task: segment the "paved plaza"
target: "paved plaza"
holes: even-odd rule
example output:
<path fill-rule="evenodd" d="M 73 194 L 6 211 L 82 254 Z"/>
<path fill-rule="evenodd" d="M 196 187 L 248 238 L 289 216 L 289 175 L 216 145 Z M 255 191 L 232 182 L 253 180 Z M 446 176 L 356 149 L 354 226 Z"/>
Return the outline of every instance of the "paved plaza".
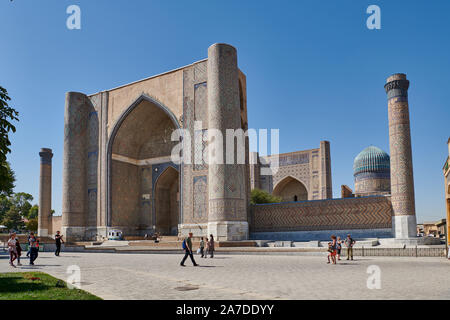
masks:
<path fill-rule="evenodd" d="M 178 266 L 182 255 L 176 254 L 138 254 L 86 253 L 67 252 L 56 258 L 52 253 L 40 253 L 35 266 L 28 266 L 28 260 L 23 258 L 23 266 L 14 269 L 9 266 L 6 254 L 0 253 L 0 272 L 32 271 L 42 271 L 64 280 L 68 278 L 67 268 L 72 265 L 80 266 L 81 273 L 81 288 L 106 299 L 293 299 L 450 299 L 450 262 L 442 258 L 359 257 L 352 261 L 343 260 L 337 265 L 326 265 L 326 256 L 282 255 L 234 255 L 226 254 L 218 255 L 212 259 L 202 259 L 196 255 L 200 267 L 193 267 L 188 258 L 185 268 Z M 381 289 L 368 289 L 367 280 L 370 275 L 366 272 L 371 265 L 377 265 L 381 271 Z"/>

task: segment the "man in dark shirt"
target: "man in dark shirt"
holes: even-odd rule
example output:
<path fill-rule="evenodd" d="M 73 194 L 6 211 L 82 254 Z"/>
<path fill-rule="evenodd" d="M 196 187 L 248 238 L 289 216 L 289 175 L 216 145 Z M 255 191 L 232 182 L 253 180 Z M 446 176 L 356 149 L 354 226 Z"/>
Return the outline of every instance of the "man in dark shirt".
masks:
<path fill-rule="evenodd" d="M 185 266 L 184 263 L 186 260 L 188 256 L 189 256 L 194 266 L 198 266 L 199 265 L 195 262 L 192 251 L 192 238 L 193 234 L 191 233 L 189 233 L 189 237 L 188 237 L 184 240 L 185 244 L 184 246 L 185 250 L 185 255 L 180 264 L 180 265 L 184 267 Z"/>
<path fill-rule="evenodd" d="M 56 248 L 55 255 L 58 256 L 59 256 L 61 248 L 61 243 L 65 243 L 64 242 L 62 238 L 64 236 L 60 235 L 60 231 L 57 231 L 55 237 Z"/>

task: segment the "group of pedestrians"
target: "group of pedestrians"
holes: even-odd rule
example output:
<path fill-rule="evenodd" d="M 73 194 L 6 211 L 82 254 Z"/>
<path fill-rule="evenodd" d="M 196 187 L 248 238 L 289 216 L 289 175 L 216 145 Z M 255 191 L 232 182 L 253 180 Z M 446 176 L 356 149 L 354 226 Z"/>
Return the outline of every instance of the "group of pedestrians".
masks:
<path fill-rule="evenodd" d="M 10 258 L 9 265 L 15 268 L 16 266 L 13 262 L 17 260 L 17 266 L 21 266 L 21 258 L 22 250 L 21 245 L 16 233 L 12 232 L 8 241 L 8 250 Z M 29 264 L 34 266 L 34 262 L 38 256 L 39 246 L 39 240 L 35 237 L 34 233 L 30 233 L 28 237 L 29 249 L 27 253 L 27 257 L 29 257 Z"/>
<path fill-rule="evenodd" d="M 356 242 L 351 236 L 349 233 L 344 241 L 342 241 L 340 237 L 337 237 L 334 235 L 331 236 L 331 242 L 328 243 L 328 253 L 327 257 L 328 259 L 327 263 L 330 264 L 330 263 L 335 264 L 339 261 L 341 260 L 341 252 L 343 243 L 346 246 L 347 250 L 347 260 L 353 260 L 353 247 Z"/>
<path fill-rule="evenodd" d="M 201 258 L 207 258 L 207 255 L 210 254 L 210 258 L 214 258 L 214 238 L 212 234 L 210 234 L 210 236 L 209 241 L 206 237 L 206 244 L 203 237 L 201 237 L 200 244 L 197 253 L 201 254 Z M 182 245 L 185 252 L 185 254 L 180 264 L 180 266 L 185 266 L 185 261 L 189 256 L 194 266 L 198 266 L 198 265 L 195 261 L 193 254 L 192 241 L 193 233 L 189 233 L 189 236 L 183 240 L 183 245 Z"/>
<path fill-rule="evenodd" d="M 201 258 L 207 258 L 207 255 L 210 254 L 210 258 L 213 258 L 214 256 L 214 238 L 212 234 L 211 233 L 209 240 L 207 239 L 209 238 L 205 238 L 206 242 L 206 244 L 203 237 L 201 237 L 199 249 L 198 253 L 201 254 Z"/>
<path fill-rule="evenodd" d="M 17 259 L 17 266 L 23 266 L 22 265 L 20 260 L 22 252 L 21 245 L 16 233 L 12 232 L 8 241 L 8 250 L 10 258 L 9 262 L 10 266 L 15 268 L 16 266 L 14 263 Z M 28 236 L 28 251 L 26 256 L 29 257 L 29 264 L 33 265 L 38 256 L 40 244 L 38 239 L 32 231 Z M 61 249 L 61 244 L 64 243 L 62 236 L 58 230 L 55 237 L 56 250 L 54 255 L 59 256 Z"/>

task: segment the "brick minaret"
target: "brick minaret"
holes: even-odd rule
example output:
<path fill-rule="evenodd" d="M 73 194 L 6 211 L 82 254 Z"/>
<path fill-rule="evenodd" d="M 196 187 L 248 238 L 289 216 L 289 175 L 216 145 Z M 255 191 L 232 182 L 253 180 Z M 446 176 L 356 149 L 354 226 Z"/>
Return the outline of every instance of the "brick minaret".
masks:
<path fill-rule="evenodd" d="M 88 191 L 87 170 L 88 130 L 89 106 L 90 102 L 88 97 L 82 93 L 72 92 L 66 93 L 65 110 L 65 116 L 63 166 L 62 223 L 62 232 L 67 240 L 80 240 L 84 239 L 87 222 L 87 203 Z"/>
<path fill-rule="evenodd" d="M 394 213 L 393 220 L 393 225 L 395 234 L 395 238 L 400 239 L 416 238 L 416 227 L 415 204 L 413 172 L 411 143 L 409 114 L 408 95 L 409 82 L 406 78 L 406 74 L 394 74 L 387 79 L 385 87 L 388 100 L 389 130 L 391 173 L 391 199 Z"/>
<path fill-rule="evenodd" d="M 210 163 L 208 167 L 209 210 L 208 221 L 208 233 L 212 233 L 218 240 L 240 240 L 248 238 L 248 222 L 245 195 L 244 164 L 232 164 Z M 226 44 L 214 44 L 208 48 L 207 80 L 208 94 L 208 120 L 209 130 L 214 129 L 220 131 L 223 137 L 223 163 L 226 159 L 225 154 L 226 150 L 225 139 L 227 129 L 241 129 L 239 86 L 239 72 L 237 62 L 237 52 L 235 48 Z M 209 161 L 212 161 L 215 151 L 208 143 Z"/>
<path fill-rule="evenodd" d="M 46 237 L 52 232 L 51 227 L 51 216 L 52 218 L 51 209 L 51 196 L 52 188 L 51 190 L 52 178 L 52 160 L 53 154 L 51 149 L 46 148 L 42 148 L 39 154 L 40 156 L 40 176 L 39 199 L 39 204 L 38 227 L 38 235 L 41 237 Z"/>

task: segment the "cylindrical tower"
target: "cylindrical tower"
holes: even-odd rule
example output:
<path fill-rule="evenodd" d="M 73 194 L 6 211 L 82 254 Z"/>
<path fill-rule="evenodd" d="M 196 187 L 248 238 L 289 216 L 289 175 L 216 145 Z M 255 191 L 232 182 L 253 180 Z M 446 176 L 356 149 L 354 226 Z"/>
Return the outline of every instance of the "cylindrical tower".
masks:
<path fill-rule="evenodd" d="M 84 236 L 87 220 L 87 139 L 89 108 L 89 99 L 85 94 L 74 92 L 70 92 L 66 93 L 65 112 L 64 146 L 63 165 L 62 228 L 67 239 L 75 240 L 84 238 Z"/>
<path fill-rule="evenodd" d="M 46 148 L 42 148 L 39 154 L 40 156 L 40 175 L 39 198 L 39 203 L 38 226 L 38 235 L 41 237 L 46 237 L 52 232 L 51 217 L 52 217 L 51 210 L 51 194 L 52 190 L 51 186 L 52 182 L 52 160 L 53 154 L 51 149 Z"/>
<path fill-rule="evenodd" d="M 411 142 L 408 97 L 409 82 L 406 78 L 406 75 L 399 73 L 389 77 L 385 86 L 388 100 L 389 131 L 391 174 L 391 199 L 394 213 L 393 224 L 395 234 L 395 238 L 400 239 L 416 238 L 416 227 L 415 204 L 413 172 Z"/>
<path fill-rule="evenodd" d="M 230 148 L 234 154 L 233 164 L 225 163 L 227 147 L 226 142 L 227 129 L 241 129 L 239 86 L 239 73 L 237 61 L 237 52 L 235 48 L 226 44 L 213 44 L 208 50 L 207 76 L 208 98 L 208 133 L 209 137 L 208 150 L 209 161 L 208 172 L 209 209 L 208 222 L 208 233 L 212 234 L 219 240 L 240 240 L 248 238 L 248 222 L 245 198 L 245 164 L 237 164 L 237 148 Z M 220 153 L 220 143 L 223 148 L 222 159 Z M 215 143 L 210 139 L 213 132 Z"/>

